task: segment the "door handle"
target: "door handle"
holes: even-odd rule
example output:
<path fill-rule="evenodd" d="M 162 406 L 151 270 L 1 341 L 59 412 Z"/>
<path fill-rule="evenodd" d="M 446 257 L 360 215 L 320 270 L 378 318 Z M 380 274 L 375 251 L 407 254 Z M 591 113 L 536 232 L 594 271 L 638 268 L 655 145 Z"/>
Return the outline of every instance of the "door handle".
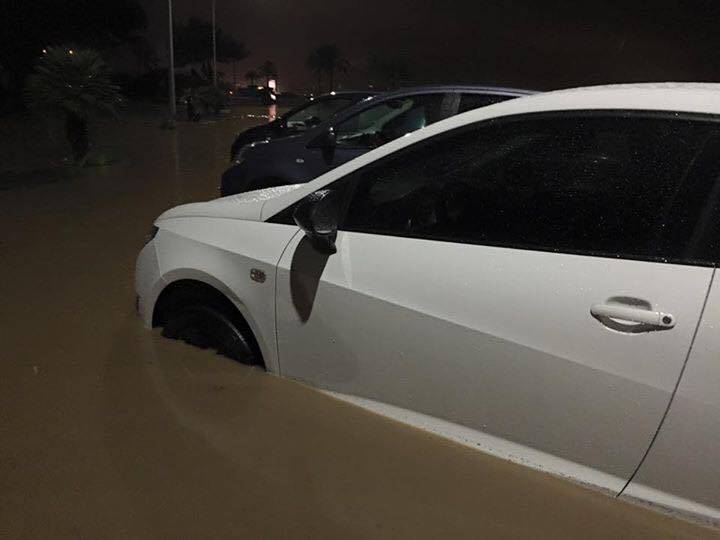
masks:
<path fill-rule="evenodd" d="M 644 309 L 614 304 L 593 304 L 590 309 L 591 314 L 597 317 L 609 318 L 622 321 L 637 323 L 664 328 L 671 328 L 675 326 L 676 319 L 672 314 L 658 311 L 652 311 Z"/>

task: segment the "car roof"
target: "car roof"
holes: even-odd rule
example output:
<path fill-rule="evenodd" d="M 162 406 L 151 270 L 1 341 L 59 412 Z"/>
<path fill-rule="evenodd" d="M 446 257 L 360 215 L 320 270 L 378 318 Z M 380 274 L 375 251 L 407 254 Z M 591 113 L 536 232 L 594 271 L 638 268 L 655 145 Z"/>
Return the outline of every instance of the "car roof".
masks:
<path fill-rule="evenodd" d="M 668 82 L 658 83 L 617 84 L 610 85 L 581 87 L 547 92 L 491 106 L 495 112 L 506 111 L 521 113 L 561 110 L 596 109 L 618 109 L 672 111 L 676 112 L 720 114 L 720 83 L 682 83 Z M 484 111 L 476 110 L 468 113 L 480 112 L 480 117 Z"/>
<path fill-rule="evenodd" d="M 496 86 L 474 85 L 425 85 L 412 87 L 402 88 L 395 91 L 384 93 L 383 97 L 403 96 L 408 94 L 438 92 L 454 92 L 514 96 L 519 97 L 539 93 L 535 90 Z"/>
<path fill-rule="evenodd" d="M 696 113 L 720 116 L 720 83 L 639 83 L 576 88 L 535 94 L 490 105 L 459 114 L 408 134 L 358 157 L 318 177 L 289 194 L 267 203 L 262 211 L 263 219 L 310 193 L 357 169 L 405 147 L 447 131 L 491 119 L 536 113 L 570 111 L 609 110 L 664 111 L 675 113 Z"/>

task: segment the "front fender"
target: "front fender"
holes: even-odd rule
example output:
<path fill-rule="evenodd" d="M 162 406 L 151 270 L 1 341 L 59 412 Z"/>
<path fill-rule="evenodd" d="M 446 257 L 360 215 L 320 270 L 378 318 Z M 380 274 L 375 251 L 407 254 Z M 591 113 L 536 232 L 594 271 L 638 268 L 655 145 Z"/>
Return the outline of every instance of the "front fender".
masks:
<path fill-rule="evenodd" d="M 225 295 L 238 309 L 250 326 L 261 350 L 268 370 L 275 373 L 280 373 L 277 351 L 275 324 L 275 281 L 277 264 L 283 251 L 298 229 L 287 225 L 218 218 L 186 218 L 165 220 L 155 239 L 156 248 L 162 282 L 167 284 L 183 279 L 197 280 L 213 287 Z M 260 271 L 266 276 L 262 283 L 251 278 L 251 271 Z M 153 294 L 153 303 L 157 300 L 160 290 Z"/>
<path fill-rule="evenodd" d="M 166 287 L 178 281 L 189 280 L 200 282 L 210 286 L 220 292 L 233 303 L 250 327 L 259 345 L 268 371 L 278 373 L 274 342 L 269 344 L 264 338 L 263 329 L 241 298 L 225 283 L 214 276 L 204 271 L 193 268 L 176 268 L 160 276 L 163 284 L 162 290 L 158 290 L 153 300 L 153 305 L 155 305 L 159 296 Z"/>

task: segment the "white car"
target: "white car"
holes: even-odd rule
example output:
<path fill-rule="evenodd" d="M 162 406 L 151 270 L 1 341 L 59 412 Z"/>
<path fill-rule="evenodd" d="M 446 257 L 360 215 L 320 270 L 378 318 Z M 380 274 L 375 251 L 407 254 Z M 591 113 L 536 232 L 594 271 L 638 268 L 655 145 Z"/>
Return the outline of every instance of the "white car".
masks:
<path fill-rule="evenodd" d="M 241 361 L 259 364 L 270 372 L 328 390 L 475 443 L 490 452 L 629 497 L 715 521 L 720 516 L 720 284 L 713 281 L 720 257 L 720 84 L 647 84 L 583 88 L 524 97 L 458 115 L 378 148 L 306 184 L 268 189 L 175 208 L 157 218 L 153 236 L 139 255 L 136 276 L 139 311 L 147 326 L 162 326 L 166 335 L 218 350 Z"/>

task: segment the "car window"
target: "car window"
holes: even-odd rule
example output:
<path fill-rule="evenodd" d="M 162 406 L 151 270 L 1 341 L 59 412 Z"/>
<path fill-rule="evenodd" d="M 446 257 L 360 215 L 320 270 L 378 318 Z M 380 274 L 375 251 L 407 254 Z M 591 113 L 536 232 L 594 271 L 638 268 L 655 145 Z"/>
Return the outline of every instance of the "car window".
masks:
<path fill-rule="evenodd" d="M 491 123 L 458 133 L 445 134 L 416 145 L 375 167 L 370 166 L 355 174 L 356 185 L 343 228 L 358 231 L 576 253 L 668 259 L 687 259 L 686 248 L 700 210 L 687 208 L 689 186 L 707 193 L 717 176 L 717 160 L 701 171 L 712 178 L 695 179 L 694 158 L 717 131 L 715 123 L 653 117 L 590 115 L 586 117 L 556 117 Z M 694 195 L 700 205 L 707 195 Z M 675 222 L 673 215 L 684 216 Z"/>
<path fill-rule="evenodd" d="M 345 98 L 339 97 L 337 98 L 320 100 L 315 102 L 311 102 L 306 106 L 285 118 L 285 123 L 289 128 L 304 129 L 317 125 L 327 120 L 340 110 L 350 106 L 354 101 L 350 98 Z"/>
<path fill-rule="evenodd" d="M 458 114 L 500 102 L 515 98 L 516 96 L 497 95 L 489 94 L 481 94 L 465 93 L 461 95 L 460 103 L 458 110 Z"/>
<path fill-rule="evenodd" d="M 367 109 L 345 120 L 334 127 L 338 146 L 373 148 L 391 141 L 406 134 L 436 122 L 444 117 L 442 106 L 444 94 L 425 95 L 411 96 L 385 101 Z"/>

